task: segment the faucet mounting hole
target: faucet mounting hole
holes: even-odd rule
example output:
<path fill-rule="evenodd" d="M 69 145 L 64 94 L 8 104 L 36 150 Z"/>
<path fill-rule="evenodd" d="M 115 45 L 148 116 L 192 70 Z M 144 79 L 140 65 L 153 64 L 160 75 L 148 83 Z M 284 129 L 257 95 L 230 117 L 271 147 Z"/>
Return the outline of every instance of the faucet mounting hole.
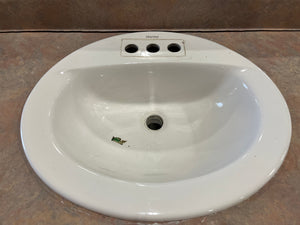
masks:
<path fill-rule="evenodd" d="M 152 115 L 148 117 L 146 121 L 146 124 L 149 129 L 154 130 L 159 130 L 163 125 L 163 120 L 160 116 L 156 115 Z"/>
<path fill-rule="evenodd" d="M 179 44 L 175 43 L 172 43 L 168 45 L 168 50 L 171 52 L 179 52 L 181 50 L 181 46 Z"/>
<path fill-rule="evenodd" d="M 134 44 L 130 44 L 125 47 L 125 51 L 129 53 L 134 53 L 138 51 L 138 46 Z"/>
<path fill-rule="evenodd" d="M 160 47 L 156 44 L 149 44 L 146 49 L 147 49 L 148 52 L 155 53 L 159 51 L 160 49 Z"/>

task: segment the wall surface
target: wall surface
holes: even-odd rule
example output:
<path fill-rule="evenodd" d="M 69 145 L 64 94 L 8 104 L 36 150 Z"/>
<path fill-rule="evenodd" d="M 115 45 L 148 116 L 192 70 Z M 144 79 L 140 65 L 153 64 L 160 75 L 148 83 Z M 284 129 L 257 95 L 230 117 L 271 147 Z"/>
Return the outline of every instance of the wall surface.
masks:
<path fill-rule="evenodd" d="M 300 29 L 300 0 L 89 0 L 85 1 L 81 0 L 0 0 L 0 31 L 21 30 L 109 30 L 164 29 L 192 30 L 241 29 Z"/>

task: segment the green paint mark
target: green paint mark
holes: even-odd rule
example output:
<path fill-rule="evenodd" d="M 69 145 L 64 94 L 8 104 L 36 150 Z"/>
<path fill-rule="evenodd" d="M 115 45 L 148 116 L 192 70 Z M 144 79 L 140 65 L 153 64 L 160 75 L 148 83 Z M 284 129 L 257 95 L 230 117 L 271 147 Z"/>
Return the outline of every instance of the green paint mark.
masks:
<path fill-rule="evenodd" d="M 113 136 L 111 140 L 112 141 L 117 143 L 121 145 L 122 145 L 126 142 L 128 141 L 124 140 L 123 140 L 119 137 L 115 137 Z"/>

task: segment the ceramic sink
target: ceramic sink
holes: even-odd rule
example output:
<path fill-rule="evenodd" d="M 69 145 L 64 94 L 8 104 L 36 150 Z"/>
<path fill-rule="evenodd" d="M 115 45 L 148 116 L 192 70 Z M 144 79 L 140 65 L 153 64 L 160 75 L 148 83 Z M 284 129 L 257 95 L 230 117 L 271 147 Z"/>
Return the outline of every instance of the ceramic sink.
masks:
<path fill-rule="evenodd" d="M 255 65 L 240 55 L 216 43 L 200 38 L 183 34 L 163 32 L 141 32 L 121 35 L 98 41 L 79 49 L 63 59 L 50 69 L 35 86 L 27 100 L 23 110 L 21 122 L 21 135 L 25 153 L 33 169 L 48 186 L 64 197 L 82 206 L 100 213 L 125 219 L 159 221 L 189 218 L 204 215 L 218 211 L 238 203 L 259 190 L 275 173 L 282 163 L 289 147 L 291 132 L 291 122 L 288 108 L 279 90 L 266 74 Z"/>

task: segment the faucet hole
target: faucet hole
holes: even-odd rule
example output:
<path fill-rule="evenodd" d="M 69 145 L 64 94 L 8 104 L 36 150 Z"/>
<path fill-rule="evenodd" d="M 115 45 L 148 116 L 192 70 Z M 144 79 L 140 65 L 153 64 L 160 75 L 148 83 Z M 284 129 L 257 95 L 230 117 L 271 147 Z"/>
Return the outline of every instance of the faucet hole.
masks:
<path fill-rule="evenodd" d="M 146 121 L 146 124 L 149 129 L 154 130 L 159 130 L 163 125 L 163 120 L 160 116 L 156 115 L 152 115 L 148 117 Z"/>
<path fill-rule="evenodd" d="M 160 47 L 156 44 L 149 44 L 146 49 L 147 49 L 148 52 L 155 53 L 159 51 L 160 49 Z"/>
<path fill-rule="evenodd" d="M 138 46 L 134 44 L 130 44 L 125 47 L 125 51 L 129 53 L 134 53 L 138 51 Z"/>
<path fill-rule="evenodd" d="M 181 50 L 181 46 L 179 44 L 175 43 L 172 43 L 168 45 L 168 50 L 171 52 L 179 52 Z"/>

